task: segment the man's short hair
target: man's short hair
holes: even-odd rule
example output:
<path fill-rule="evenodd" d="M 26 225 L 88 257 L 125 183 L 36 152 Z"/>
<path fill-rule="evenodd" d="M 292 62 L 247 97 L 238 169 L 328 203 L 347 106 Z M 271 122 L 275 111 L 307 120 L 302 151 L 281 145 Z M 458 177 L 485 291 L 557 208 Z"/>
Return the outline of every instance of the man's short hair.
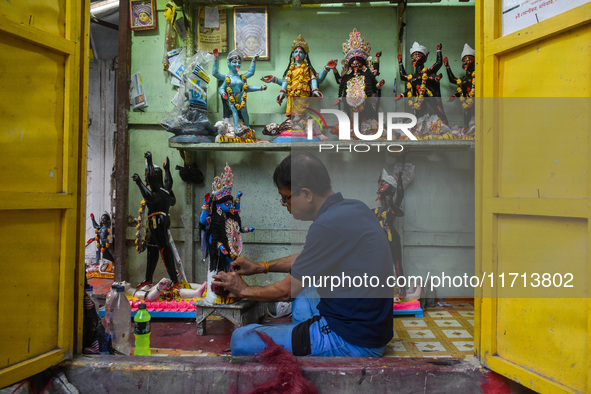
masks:
<path fill-rule="evenodd" d="M 323 195 L 331 190 L 331 181 L 327 170 L 323 163 L 315 156 L 306 152 L 295 153 L 285 158 L 276 168 L 273 177 L 273 181 L 278 188 L 286 188 L 295 193 L 305 187 L 309 189 L 316 194 Z"/>

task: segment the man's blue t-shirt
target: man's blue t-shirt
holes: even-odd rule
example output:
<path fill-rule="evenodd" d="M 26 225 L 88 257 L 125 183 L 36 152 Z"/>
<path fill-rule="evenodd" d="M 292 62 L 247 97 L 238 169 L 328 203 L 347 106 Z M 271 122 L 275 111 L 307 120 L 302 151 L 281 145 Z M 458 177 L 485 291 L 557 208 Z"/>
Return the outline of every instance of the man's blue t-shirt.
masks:
<path fill-rule="evenodd" d="M 308 287 L 311 281 L 321 297 L 318 307 L 321 316 L 325 317 L 331 330 L 353 345 L 370 348 L 385 346 L 393 337 L 393 289 L 387 285 L 387 278 L 394 275 L 392 258 L 386 236 L 373 212 L 361 201 L 343 198 L 340 193 L 335 193 L 326 199 L 309 229 L 303 250 L 291 267 L 291 275 Z"/>

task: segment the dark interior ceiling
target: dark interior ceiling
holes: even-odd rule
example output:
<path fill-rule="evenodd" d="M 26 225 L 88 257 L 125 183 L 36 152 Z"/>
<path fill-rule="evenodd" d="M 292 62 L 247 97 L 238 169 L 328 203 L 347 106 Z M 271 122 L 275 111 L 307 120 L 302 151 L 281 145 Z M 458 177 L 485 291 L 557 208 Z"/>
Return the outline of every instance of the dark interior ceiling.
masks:
<path fill-rule="evenodd" d="M 118 32 L 117 28 L 119 21 L 119 14 L 118 10 L 119 4 L 119 0 L 104 0 L 100 1 L 91 1 L 90 43 L 95 59 L 112 59 L 116 57 L 118 52 Z"/>

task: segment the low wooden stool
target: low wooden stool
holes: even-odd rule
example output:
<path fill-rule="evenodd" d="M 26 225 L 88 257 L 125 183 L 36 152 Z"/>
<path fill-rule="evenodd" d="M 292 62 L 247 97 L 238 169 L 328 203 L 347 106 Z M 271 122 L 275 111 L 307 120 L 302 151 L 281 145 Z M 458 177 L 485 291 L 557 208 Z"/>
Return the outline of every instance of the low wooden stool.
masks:
<path fill-rule="evenodd" d="M 257 302 L 251 300 L 241 299 L 234 303 L 228 304 L 211 304 L 202 300 L 198 300 L 194 302 L 196 309 L 197 335 L 206 335 L 206 318 L 209 316 L 217 316 L 225 318 L 234 324 L 235 328 L 254 323 L 258 323 L 260 318 L 264 317 L 264 308 Z"/>

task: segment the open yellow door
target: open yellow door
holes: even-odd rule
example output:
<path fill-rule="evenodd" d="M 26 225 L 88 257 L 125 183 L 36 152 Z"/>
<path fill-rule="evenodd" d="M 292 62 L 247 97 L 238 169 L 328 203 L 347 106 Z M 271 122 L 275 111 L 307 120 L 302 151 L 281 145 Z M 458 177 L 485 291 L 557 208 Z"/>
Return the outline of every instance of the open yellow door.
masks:
<path fill-rule="evenodd" d="M 476 347 L 478 355 L 485 366 L 539 392 L 591 392 L 591 303 L 589 296 L 591 269 L 589 250 L 591 235 L 591 100 L 591 2 L 575 0 L 476 0 L 477 60 L 478 130 L 476 156 L 476 273 L 495 279 L 493 288 L 477 293 Z M 504 274 L 504 290 L 500 282 Z M 564 288 L 567 283 L 576 287 Z"/>
<path fill-rule="evenodd" d="M 86 138 L 88 0 L 20 0 L 0 2 L 0 169 L 0 262 L 0 333 L 0 388 L 28 377 L 72 356 L 75 344 L 75 332 L 80 330 L 81 292 L 83 269 L 81 226 L 84 220 L 84 193 Z"/>

